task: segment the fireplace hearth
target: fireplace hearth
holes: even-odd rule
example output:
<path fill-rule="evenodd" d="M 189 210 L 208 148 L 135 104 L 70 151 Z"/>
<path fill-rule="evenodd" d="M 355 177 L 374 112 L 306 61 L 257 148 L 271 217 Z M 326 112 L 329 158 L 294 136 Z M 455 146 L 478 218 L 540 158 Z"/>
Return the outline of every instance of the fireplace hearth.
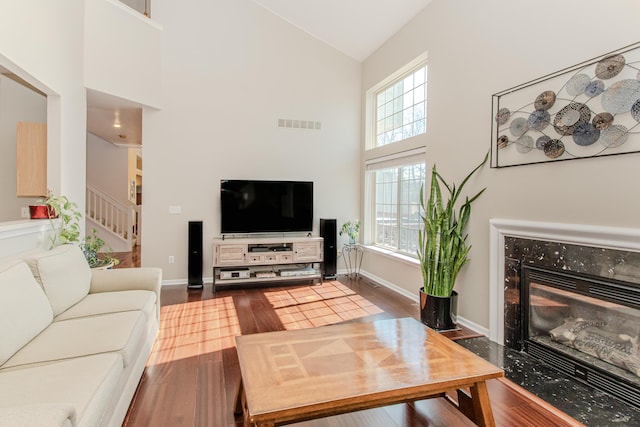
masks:
<path fill-rule="evenodd" d="M 524 264 L 521 270 L 520 280 L 522 284 L 520 303 L 522 316 L 521 327 L 521 342 L 522 350 L 559 370 L 640 408 L 640 353 L 638 347 L 640 332 L 640 285 L 611 278 L 596 277 L 584 274 L 537 267 Z"/>

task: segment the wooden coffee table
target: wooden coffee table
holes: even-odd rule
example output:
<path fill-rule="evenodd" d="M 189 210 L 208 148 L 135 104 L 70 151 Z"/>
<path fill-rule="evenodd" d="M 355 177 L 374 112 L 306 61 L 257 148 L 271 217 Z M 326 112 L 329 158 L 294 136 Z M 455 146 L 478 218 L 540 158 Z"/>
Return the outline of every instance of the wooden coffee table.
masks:
<path fill-rule="evenodd" d="M 484 426 L 495 426 L 485 380 L 504 376 L 503 371 L 412 318 L 402 318 L 376 321 L 367 323 L 348 323 L 301 330 L 271 332 L 235 337 L 242 376 L 236 407 L 236 413 L 244 413 L 245 421 L 260 426 L 272 426 L 433 397 L 445 397 L 445 392 L 460 389 L 470 389 L 470 395 L 459 393 L 460 407 L 477 425 Z"/>

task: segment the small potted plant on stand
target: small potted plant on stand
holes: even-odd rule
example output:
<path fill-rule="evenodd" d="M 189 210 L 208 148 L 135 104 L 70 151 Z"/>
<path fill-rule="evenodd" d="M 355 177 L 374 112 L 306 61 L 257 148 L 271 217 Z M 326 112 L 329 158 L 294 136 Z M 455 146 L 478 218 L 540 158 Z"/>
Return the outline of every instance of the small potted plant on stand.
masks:
<path fill-rule="evenodd" d="M 91 235 L 86 235 L 80 247 L 88 263 L 91 268 L 105 269 L 109 269 L 118 264 L 119 264 L 119 260 L 111 255 L 112 251 L 110 247 L 106 246 L 105 241 L 99 237 L 95 228 L 94 228 Z"/>
<path fill-rule="evenodd" d="M 360 224 L 360 220 L 355 220 L 353 221 L 348 221 L 342 225 L 339 235 L 347 234 L 349 238 L 349 244 L 353 246 L 356 242 L 357 237 L 359 233 Z"/>
<path fill-rule="evenodd" d="M 420 290 L 421 321 L 428 326 L 438 330 L 456 329 L 457 313 L 457 292 L 453 290 L 457 276 L 462 266 L 468 262 L 468 254 L 471 247 L 467 241 L 468 234 L 465 230 L 471 214 L 471 205 L 485 190 L 484 188 L 471 198 L 466 197 L 457 212 L 456 204 L 466 183 L 476 171 L 485 164 L 488 158 L 488 153 L 482 162 L 466 176 L 459 187 L 449 185 L 437 171 L 434 164 L 432 171 L 429 199 L 425 203 L 423 190 L 420 198 L 421 206 L 424 213 L 422 217 L 424 228 L 418 232 L 418 247 L 417 251 L 424 283 Z M 443 185 L 448 196 L 445 201 L 441 184 Z"/>

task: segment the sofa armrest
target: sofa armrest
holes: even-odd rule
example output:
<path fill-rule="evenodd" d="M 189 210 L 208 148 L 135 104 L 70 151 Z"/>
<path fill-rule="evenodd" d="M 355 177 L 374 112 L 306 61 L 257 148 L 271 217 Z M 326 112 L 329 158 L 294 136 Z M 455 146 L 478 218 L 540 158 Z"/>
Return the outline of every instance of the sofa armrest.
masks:
<path fill-rule="evenodd" d="M 91 269 L 92 274 L 89 293 L 96 293 L 117 291 L 138 290 L 147 290 L 155 292 L 157 297 L 157 311 L 159 319 L 162 272 L 161 268 L 147 267 L 140 267 L 138 268 L 129 268 L 107 269 L 103 270 L 99 269 Z"/>

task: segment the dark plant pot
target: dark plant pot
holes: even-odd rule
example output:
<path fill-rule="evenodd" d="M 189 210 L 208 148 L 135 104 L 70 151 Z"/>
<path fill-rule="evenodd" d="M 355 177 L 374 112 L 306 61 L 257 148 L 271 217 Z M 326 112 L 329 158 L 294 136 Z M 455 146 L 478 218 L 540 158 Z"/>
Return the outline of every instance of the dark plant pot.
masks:
<path fill-rule="evenodd" d="M 458 295 L 456 291 L 452 291 L 452 295 L 448 297 L 442 297 L 430 295 L 423 292 L 421 287 L 419 292 L 420 296 L 420 316 L 422 323 L 436 330 L 451 330 L 457 328 L 457 301 Z"/>
<path fill-rule="evenodd" d="M 55 218 L 55 211 L 47 205 L 29 205 L 30 215 L 30 219 L 44 219 Z"/>

